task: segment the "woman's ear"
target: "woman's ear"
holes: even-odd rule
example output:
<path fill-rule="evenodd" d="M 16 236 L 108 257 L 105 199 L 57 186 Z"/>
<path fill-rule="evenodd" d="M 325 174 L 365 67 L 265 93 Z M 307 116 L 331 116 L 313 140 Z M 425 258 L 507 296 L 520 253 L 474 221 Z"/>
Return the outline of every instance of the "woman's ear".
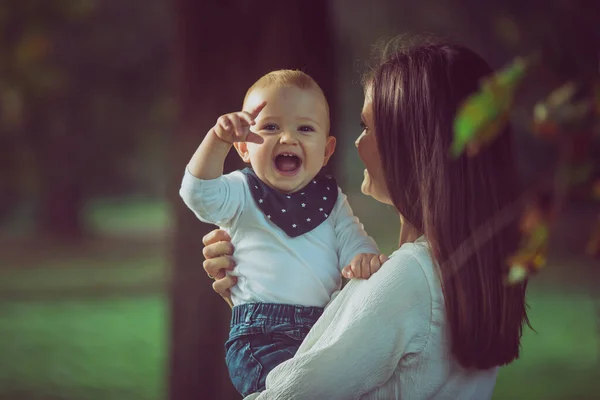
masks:
<path fill-rule="evenodd" d="M 250 163 L 250 157 L 247 144 L 246 142 L 234 142 L 233 145 L 240 156 L 245 163 Z"/>
<path fill-rule="evenodd" d="M 332 136 L 328 136 L 327 139 L 325 148 L 324 163 L 323 165 L 325 166 L 332 155 L 334 153 L 336 145 L 336 138 Z"/>

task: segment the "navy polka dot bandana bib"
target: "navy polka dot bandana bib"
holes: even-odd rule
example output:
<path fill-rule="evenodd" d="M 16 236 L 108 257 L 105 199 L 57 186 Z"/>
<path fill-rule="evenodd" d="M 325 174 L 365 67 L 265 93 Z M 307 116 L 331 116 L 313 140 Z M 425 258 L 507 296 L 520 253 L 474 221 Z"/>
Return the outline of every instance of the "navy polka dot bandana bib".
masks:
<path fill-rule="evenodd" d="M 260 180 L 251 168 L 246 168 L 241 171 L 245 175 L 253 198 L 256 204 L 266 217 L 289 236 L 293 238 L 309 232 L 318 226 L 328 218 L 337 200 L 338 188 L 336 180 L 331 176 L 320 173 L 306 186 L 297 192 L 288 194 L 277 191 Z"/>

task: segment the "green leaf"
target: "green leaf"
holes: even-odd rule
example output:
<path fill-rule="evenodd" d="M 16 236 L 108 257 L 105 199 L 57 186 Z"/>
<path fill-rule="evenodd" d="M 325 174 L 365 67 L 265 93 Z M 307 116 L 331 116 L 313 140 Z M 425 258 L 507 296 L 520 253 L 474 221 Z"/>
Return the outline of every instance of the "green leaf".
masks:
<path fill-rule="evenodd" d="M 514 284 L 519 283 L 523 281 L 527 278 L 528 274 L 528 272 L 526 267 L 520 264 L 515 264 L 517 265 L 512 265 L 509 270 L 508 279 L 508 283 L 510 284 Z"/>
<path fill-rule="evenodd" d="M 482 146 L 494 139 L 502 130 L 506 124 L 513 99 L 514 92 L 524 77 L 527 67 L 526 60 L 517 57 L 510 65 L 482 81 L 480 90 L 468 97 L 458 110 L 454 123 L 454 139 L 450 151 L 453 157 L 459 157 L 468 145 L 472 144 L 478 147 Z"/>

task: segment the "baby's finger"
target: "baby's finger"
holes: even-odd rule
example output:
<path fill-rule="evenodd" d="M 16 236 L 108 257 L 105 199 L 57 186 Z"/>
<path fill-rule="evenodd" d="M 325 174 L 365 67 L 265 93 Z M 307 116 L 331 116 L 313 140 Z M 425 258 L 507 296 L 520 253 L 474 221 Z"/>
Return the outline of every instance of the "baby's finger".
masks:
<path fill-rule="evenodd" d="M 377 272 L 381 267 L 381 263 L 379 259 L 379 257 L 372 257 L 370 261 L 370 273 L 373 274 Z"/>
<path fill-rule="evenodd" d="M 243 111 L 237 114 L 242 119 L 250 126 L 255 125 L 255 123 L 254 118 L 247 112 Z"/>
<path fill-rule="evenodd" d="M 217 121 L 217 126 L 221 127 L 222 129 L 227 131 L 229 130 L 231 126 L 227 117 L 228 116 L 221 116 Z"/>
<path fill-rule="evenodd" d="M 361 276 L 363 279 L 367 279 L 371 276 L 370 263 L 370 258 L 366 256 L 362 256 L 360 259 L 361 263 Z"/>
<path fill-rule="evenodd" d="M 228 116 L 229 121 L 230 121 L 233 126 L 235 133 L 235 141 L 241 141 L 245 140 L 246 135 L 246 131 L 243 129 L 242 124 L 238 116 L 234 114 Z"/>
<path fill-rule="evenodd" d="M 361 263 L 361 258 L 356 258 L 352 260 L 351 265 L 351 269 L 354 276 L 354 277 L 359 278 L 363 277 L 362 276 L 361 269 L 362 268 Z"/>
<path fill-rule="evenodd" d="M 379 258 L 379 262 L 382 264 L 389 260 L 389 257 L 388 256 L 384 254 L 380 254 L 378 258 Z"/>
<path fill-rule="evenodd" d="M 212 129 L 218 137 L 222 139 L 227 137 L 230 135 L 229 130 L 225 127 L 228 125 L 225 125 L 224 121 L 227 121 L 226 117 L 220 117 L 217 121 L 215 125 Z"/>
<path fill-rule="evenodd" d="M 248 114 L 254 119 L 259 115 L 262 110 L 263 110 L 267 103 L 268 102 L 264 101 L 262 102 L 254 108 L 249 111 Z"/>
<path fill-rule="evenodd" d="M 251 142 L 259 144 L 262 144 L 264 141 L 264 139 L 259 135 L 251 131 L 249 131 L 246 137 L 245 141 L 247 142 Z"/>
<path fill-rule="evenodd" d="M 352 279 L 354 276 L 352 272 L 350 264 L 342 269 L 342 275 L 347 278 L 350 279 Z"/>

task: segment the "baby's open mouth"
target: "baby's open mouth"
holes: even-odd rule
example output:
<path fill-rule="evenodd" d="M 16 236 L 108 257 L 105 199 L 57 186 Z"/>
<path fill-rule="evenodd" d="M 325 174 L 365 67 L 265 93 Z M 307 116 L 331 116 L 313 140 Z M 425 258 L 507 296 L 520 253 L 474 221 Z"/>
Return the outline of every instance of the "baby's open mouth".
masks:
<path fill-rule="evenodd" d="M 278 172 L 283 175 L 287 175 L 291 176 L 296 174 L 300 168 L 302 164 L 302 159 L 294 153 L 286 152 L 277 155 L 274 159 L 274 164 Z"/>

